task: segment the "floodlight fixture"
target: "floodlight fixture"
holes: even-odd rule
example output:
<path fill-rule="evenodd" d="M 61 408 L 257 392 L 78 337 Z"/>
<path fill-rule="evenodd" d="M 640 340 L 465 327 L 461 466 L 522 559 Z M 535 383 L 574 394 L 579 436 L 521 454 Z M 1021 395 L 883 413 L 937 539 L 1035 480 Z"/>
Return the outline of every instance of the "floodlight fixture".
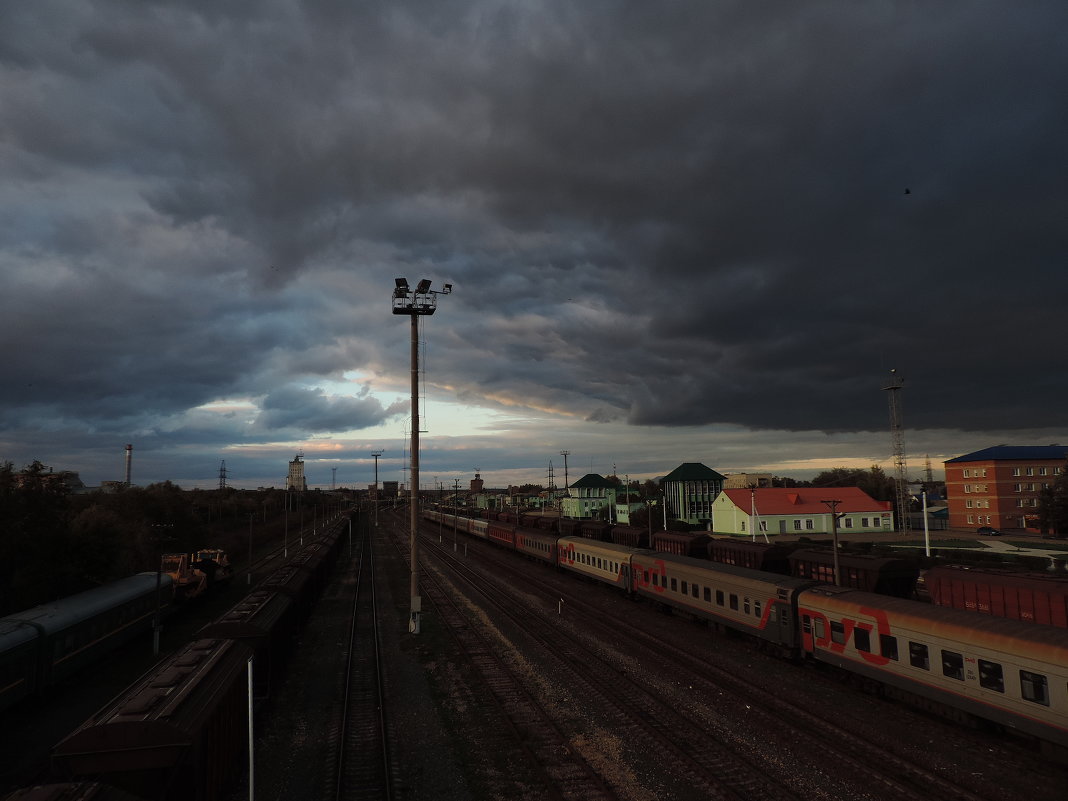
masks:
<path fill-rule="evenodd" d="M 431 281 L 427 279 L 422 279 L 417 286 L 416 290 L 416 294 L 426 294 L 430 292 Z"/>

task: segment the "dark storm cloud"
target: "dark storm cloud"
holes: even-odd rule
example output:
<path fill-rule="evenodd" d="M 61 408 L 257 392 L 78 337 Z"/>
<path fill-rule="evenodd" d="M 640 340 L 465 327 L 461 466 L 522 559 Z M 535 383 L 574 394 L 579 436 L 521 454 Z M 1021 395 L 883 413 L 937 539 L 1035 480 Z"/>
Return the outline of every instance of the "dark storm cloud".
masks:
<path fill-rule="evenodd" d="M 386 410 L 377 399 L 369 396 L 366 390 L 356 397 L 329 398 L 322 390 L 287 387 L 270 393 L 261 404 L 262 412 L 256 422 L 257 426 L 266 431 L 281 432 L 292 430 L 297 432 L 314 431 L 329 432 L 368 428 L 407 411 L 409 403 L 396 404 Z"/>
<path fill-rule="evenodd" d="M 1000 3 L 505 2 L 158 2 L 42 0 L 6 7 L 0 37 L 0 210 L 8 223 L 0 229 L 0 330 L 7 343 L 1 429 L 15 435 L 65 428 L 201 440 L 211 431 L 241 442 L 265 438 L 271 426 L 296 437 L 378 424 L 397 412 L 364 384 L 349 400 L 314 387 L 354 369 L 403 387 L 404 333 L 383 308 L 393 275 L 453 282 L 456 290 L 427 328 L 439 348 L 430 378 L 456 398 L 497 408 L 526 407 L 593 421 L 667 427 L 730 423 L 753 429 L 867 431 L 886 427 L 882 385 L 891 367 L 905 375 L 909 426 L 993 431 L 1058 426 L 1068 378 L 1051 364 L 1050 347 L 1063 338 L 1068 164 L 1064 157 L 1068 64 L 1063 3 L 1030 3 L 1025 13 Z M 228 398 L 267 399 L 249 417 L 209 426 L 189 410 Z"/>

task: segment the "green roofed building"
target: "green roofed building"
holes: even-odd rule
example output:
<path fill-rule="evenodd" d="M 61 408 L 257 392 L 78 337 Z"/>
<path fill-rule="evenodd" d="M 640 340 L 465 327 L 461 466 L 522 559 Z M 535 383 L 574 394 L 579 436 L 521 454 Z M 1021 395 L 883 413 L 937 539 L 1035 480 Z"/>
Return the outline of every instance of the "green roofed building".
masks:
<path fill-rule="evenodd" d="M 661 480 L 669 516 L 696 525 L 701 525 L 711 530 L 712 526 L 712 504 L 723 488 L 724 476 L 701 463 L 683 463 Z"/>

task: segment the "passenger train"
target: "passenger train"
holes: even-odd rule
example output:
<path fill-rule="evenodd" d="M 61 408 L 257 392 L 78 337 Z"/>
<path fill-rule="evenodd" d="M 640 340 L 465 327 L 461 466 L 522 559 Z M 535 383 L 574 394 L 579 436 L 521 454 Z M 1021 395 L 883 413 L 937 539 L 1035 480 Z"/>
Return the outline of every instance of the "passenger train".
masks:
<path fill-rule="evenodd" d="M 424 518 L 612 587 L 626 593 L 708 621 L 721 629 L 744 633 L 779 655 L 802 662 L 826 664 L 878 684 L 882 692 L 962 717 L 969 716 L 1039 739 L 1059 759 L 1068 754 L 1068 631 L 1057 627 L 986 616 L 832 584 L 576 536 L 564 536 L 500 521 L 475 519 L 426 508 Z"/>

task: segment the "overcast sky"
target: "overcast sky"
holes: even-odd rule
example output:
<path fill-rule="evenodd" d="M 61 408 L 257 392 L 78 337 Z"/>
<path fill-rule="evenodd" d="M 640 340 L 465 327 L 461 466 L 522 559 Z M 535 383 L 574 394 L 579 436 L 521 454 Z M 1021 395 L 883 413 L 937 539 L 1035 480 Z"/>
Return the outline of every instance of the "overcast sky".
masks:
<path fill-rule="evenodd" d="M 571 481 L 588 472 L 653 478 L 693 460 L 725 473 L 750 470 L 804 478 L 832 466 L 893 466 L 886 383 L 896 368 L 910 472 L 989 445 L 1066 443 L 1068 300 L 1068 5 L 1054 2 L 738 2 L 221 0 L 0 0 L 0 460 L 78 470 L 87 484 L 124 478 L 124 444 L 134 444 L 133 481 L 214 487 L 222 459 L 234 486 L 284 485 L 287 461 L 303 449 L 312 485 L 365 485 L 374 480 L 372 450 L 383 450 L 378 478 L 403 481 L 409 414 L 409 318 L 390 314 L 395 276 L 453 284 L 424 329 L 426 374 L 421 483 L 469 481 L 477 467 L 489 485 L 564 479 L 564 449 Z"/>

